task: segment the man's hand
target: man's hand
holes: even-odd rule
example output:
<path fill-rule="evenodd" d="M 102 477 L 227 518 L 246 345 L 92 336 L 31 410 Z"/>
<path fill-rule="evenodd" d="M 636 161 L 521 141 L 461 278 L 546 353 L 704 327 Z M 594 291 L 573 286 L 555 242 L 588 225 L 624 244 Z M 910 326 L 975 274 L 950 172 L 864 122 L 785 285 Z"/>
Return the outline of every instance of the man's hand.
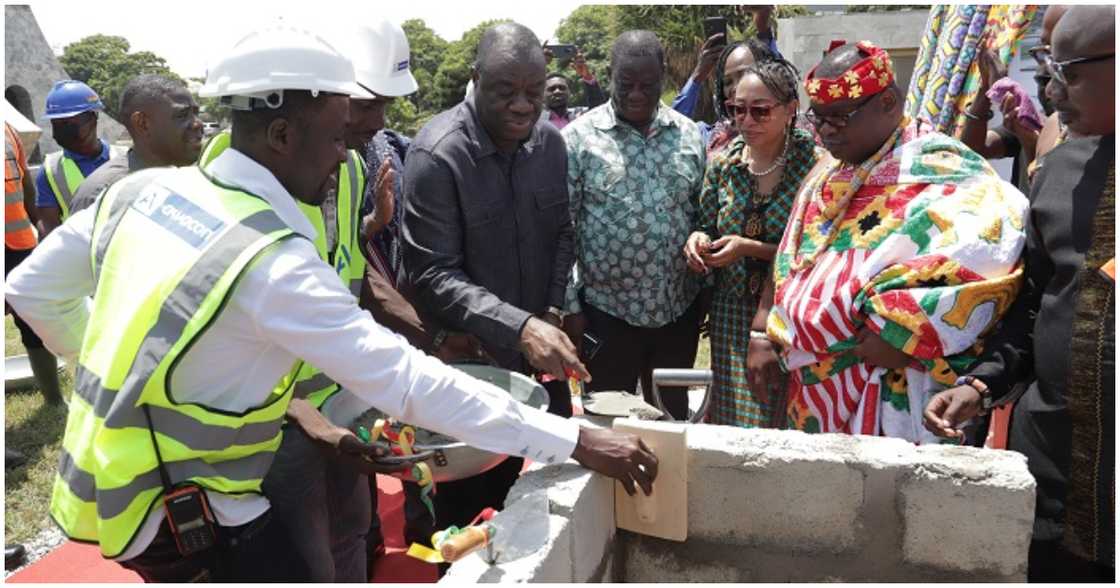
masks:
<path fill-rule="evenodd" d="M 367 241 L 382 230 L 391 221 L 395 208 L 395 200 L 394 195 L 395 189 L 396 173 L 392 168 L 391 161 L 387 156 L 379 168 L 374 181 L 374 190 L 375 202 L 373 212 L 362 219 L 362 234 Z"/>
<path fill-rule="evenodd" d="M 973 386 L 964 385 L 945 390 L 932 397 L 923 412 L 923 424 L 928 431 L 940 437 L 953 438 L 963 438 L 964 432 L 960 429 L 960 425 L 976 416 L 981 408 L 981 395 Z"/>
<path fill-rule="evenodd" d="M 451 333 L 446 336 L 439 348 L 435 350 L 433 355 L 445 363 L 452 363 L 458 361 L 484 361 L 488 363 L 493 361 L 483 348 L 480 342 L 475 336 L 465 333 Z"/>
<path fill-rule="evenodd" d="M 726 46 L 724 34 L 715 34 L 708 38 L 701 47 L 698 58 L 698 62 L 691 76 L 696 83 L 701 83 L 707 80 L 717 64 L 720 55 Z"/>
<path fill-rule="evenodd" d="M 770 401 L 770 391 L 773 386 L 778 386 L 781 381 L 781 372 L 777 350 L 772 341 L 751 336 L 748 346 L 747 356 L 748 382 L 751 391 L 761 402 L 766 403 Z M 782 390 L 775 390 L 780 394 Z"/>
<path fill-rule="evenodd" d="M 584 467 L 619 480 L 628 494 L 634 495 L 639 485 L 647 496 L 652 494 L 652 485 L 658 474 L 658 459 L 638 436 L 605 429 L 596 429 L 581 427 L 579 437 L 572 457 Z"/>
<path fill-rule="evenodd" d="M 591 377 L 586 368 L 578 358 L 577 351 L 563 331 L 536 317 L 530 317 L 522 330 L 520 340 L 521 351 L 532 366 L 547 373 L 560 380 L 567 380 L 567 371 L 572 371 L 581 381 L 590 382 Z"/>
<path fill-rule="evenodd" d="M 706 274 L 709 270 L 704 261 L 704 254 L 710 250 L 711 241 L 709 236 L 702 232 L 697 231 L 691 234 L 687 241 L 683 250 L 687 264 L 690 270 L 696 273 Z"/>
<path fill-rule="evenodd" d="M 1008 93 L 1003 98 L 999 105 L 1003 118 L 1003 126 L 1015 135 L 1026 152 L 1033 155 L 1040 135 L 1040 130 L 1031 127 L 1024 123 L 1020 117 L 1021 109 L 1030 107 L 1018 106 L 1014 94 Z"/>
<path fill-rule="evenodd" d="M 911 361 L 911 357 L 888 343 L 877 334 L 864 327 L 857 336 L 857 345 L 854 349 L 854 354 L 863 361 L 877 367 L 892 369 L 899 369 L 907 367 Z"/>
<path fill-rule="evenodd" d="M 595 78 L 586 62 L 585 57 L 581 49 L 577 47 L 576 53 L 570 63 L 570 65 L 580 78 L 588 82 L 594 81 Z"/>
<path fill-rule="evenodd" d="M 562 326 L 563 330 L 575 347 L 577 352 L 577 356 L 582 357 L 583 353 L 582 345 L 583 341 L 583 335 L 587 326 L 587 321 L 586 316 L 581 312 L 568 314 L 564 317 Z"/>
<path fill-rule="evenodd" d="M 996 51 L 989 45 L 994 36 L 987 32 L 980 40 L 978 45 L 979 49 L 979 67 L 981 78 L 981 85 L 979 89 L 980 93 L 986 93 L 995 82 L 1007 76 L 1007 67 L 1000 60 Z"/>
<path fill-rule="evenodd" d="M 387 448 L 364 442 L 348 430 L 331 423 L 316 409 L 305 400 L 296 398 L 290 402 L 286 415 L 291 421 L 295 422 L 314 443 L 325 453 L 336 456 L 348 462 L 351 466 L 368 473 L 371 472 L 389 474 L 400 472 L 409 468 L 413 462 L 425 459 L 429 454 L 404 459 L 394 456 Z"/>
<path fill-rule="evenodd" d="M 754 246 L 759 242 L 734 235 L 726 235 L 711 243 L 708 251 L 701 251 L 702 259 L 707 267 L 723 268 L 747 256 L 753 256 Z"/>

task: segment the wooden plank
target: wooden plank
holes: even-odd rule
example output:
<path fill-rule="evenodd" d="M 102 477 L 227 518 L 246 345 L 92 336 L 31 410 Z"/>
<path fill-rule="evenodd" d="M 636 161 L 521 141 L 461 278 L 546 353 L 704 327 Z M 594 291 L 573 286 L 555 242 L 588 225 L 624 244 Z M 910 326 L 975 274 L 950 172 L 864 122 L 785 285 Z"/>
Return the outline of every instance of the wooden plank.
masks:
<path fill-rule="evenodd" d="M 688 519 L 688 455 L 686 437 L 686 424 L 661 421 L 642 421 L 634 419 L 615 419 L 613 429 L 638 435 L 659 458 L 658 476 L 654 483 L 652 495 L 647 496 L 639 489 L 636 496 L 630 497 L 619 482 L 615 482 L 615 500 L 616 522 L 618 528 L 675 541 L 683 541 L 687 539 Z"/>

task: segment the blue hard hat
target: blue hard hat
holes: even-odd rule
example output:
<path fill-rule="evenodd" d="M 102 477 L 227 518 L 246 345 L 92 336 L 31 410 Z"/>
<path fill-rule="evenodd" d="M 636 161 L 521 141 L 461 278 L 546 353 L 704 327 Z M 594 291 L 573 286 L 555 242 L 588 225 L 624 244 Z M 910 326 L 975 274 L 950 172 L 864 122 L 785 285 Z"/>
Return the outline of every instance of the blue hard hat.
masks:
<path fill-rule="evenodd" d="M 97 94 L 87 84 L 74 80 L 64 80 L 55 83 L 46 99 L 46 111 L 43 119 L 48 120 L 72 117 L 93 110 L 104 110 L 104 106 Z"/>

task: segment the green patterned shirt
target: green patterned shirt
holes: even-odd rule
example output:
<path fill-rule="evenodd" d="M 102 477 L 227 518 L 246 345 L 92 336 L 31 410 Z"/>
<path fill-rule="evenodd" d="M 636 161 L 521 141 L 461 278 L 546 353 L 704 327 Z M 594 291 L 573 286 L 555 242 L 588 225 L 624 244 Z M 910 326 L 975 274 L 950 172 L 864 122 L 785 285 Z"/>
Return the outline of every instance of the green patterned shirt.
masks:
<path fill-rule="evenodd" d="M 693 301 L 701 285 L 700 278 L 688 271 L 682 250 L 696 218 L 705 165 L 705 147 L 696 123 L 661 104 L 646 136 L 616 117 L 610 101 L 569 124 L 562 132 L 568 149 L 568 185 L 576 237 L 577 262 L 566 295 L 567 311 L 580 311 L 580 299 L 613 316 L 639 327 L 660 327 L 680 317 Z"/>

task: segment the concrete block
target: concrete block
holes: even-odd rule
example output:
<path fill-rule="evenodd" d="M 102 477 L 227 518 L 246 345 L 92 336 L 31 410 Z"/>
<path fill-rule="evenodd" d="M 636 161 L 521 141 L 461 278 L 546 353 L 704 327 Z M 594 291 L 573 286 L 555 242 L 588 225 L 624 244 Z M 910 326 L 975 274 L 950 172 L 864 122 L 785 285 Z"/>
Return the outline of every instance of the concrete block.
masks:
<path fill-rule="evenodd" d="M 589 582 L 602 569 L 611 552 L 611 546 L 616 533 L 615 511 L 613 491 L 614 481 L 604 476 L 588 472 L 585 478 L 585 483 L 571 511 L 573 545 L 572 550 L 573 573 L 575 582 Z"/>
<path fill-rule="evenodd" d="M 689 537 L 792 549 L 801 551 L 841 553 L 854 550 L 859 546 L 860 514 L 864 498 L 863 474 L 846 462 L 845 457 L 855 455 L 855 448 L 849 438 L 774 431 L 733 429 L 728 427 L 699 426 L 689 430 L 690 464 Z"/>
<path fill-rule="evenodd" d="M 635 534 L 627 531 L 620 531 L 620 537 L 625 534 L 624 580 L 628 583 L 678 583 L 693 582 L 716 583 L 743 582 L 751 581 L 749 573 L 732 565 L 725 561 L 714 561 L 694 553 L 695 549 L 690 550 L 688 545 L 662 539 Z"/>
<path fill-rule="evenodd" d="M 901 477 L 899 485 L 899 508 L 904 520 L 903 555 L 905 563 L 935 567 L 948 571 L 1025 580 L 1027 556 L 1032 531 L 1035 496 L 1035 482 L 1027 469 L 1025 456 L 1012 452 L 943 446 L 926 446 L 916 450 L 921 460 L 919 465 Z"/>
<path fill-rule="evenodd" d="M 577 582 L 587 581 L 600 569 L 615 533 L 615 521 L 613 483 L 611 479 L 586 469 L 570 460 L 566 463 L 551 466 L 535 465 L 525 472 L 507 496 L 507 506 L 532 493 L 543 491 L 548 497 L 548 513 L 568 519 L 573 530 L 571 552 L 574 577 Z"/>

